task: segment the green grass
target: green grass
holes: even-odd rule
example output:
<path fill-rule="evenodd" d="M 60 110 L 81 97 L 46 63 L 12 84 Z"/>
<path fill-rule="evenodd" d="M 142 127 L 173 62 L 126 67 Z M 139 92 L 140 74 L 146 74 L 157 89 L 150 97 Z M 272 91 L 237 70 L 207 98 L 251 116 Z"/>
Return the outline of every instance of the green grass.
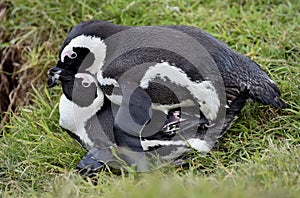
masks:
<path fill-rule="evenodd" d="M 262 0 L 237 2 L 232 0 L 216 1 L 177 0 L 135 1 L 126 0 L 88 1 L 50 1 L 10 0 L 5 2 L 9 7 L 1 26 L 5 28 L 4 36 L 8 42 L 0 43 L 1 48 L 14 45 L 19 48 L 26 62 L 25 68 L 33 69 L 32 95 L 34 100 L 14 113 L 10 113 L 10 121 L 0 130 L 5 134 L 0 139 L 0 197 L 148 197 L 298 197 L 300 192 L 300 26 L 299 1 L 268 1 Z M 282 90 L 282 98 L 289 104 L 289 108 L 281 110 L 251 102 L 243 110 L 238 120 L 218 144 L 218 149 L 203 157 L 195 155 L 189 167 L 185 169 L 178 167 L 167 167 L 147 173 L 127 173 L 113 174 L 109 170 L 100 173 L 93 178 L 81 178 L 74 169 L 85 152 L 58 126 L 58 102 L 61 92 L 60 87 L 50 91 L 46 87 L 46 70 L 55 65 L 60 45 L 71 27 L 80 21 L 94 18 L 106 20 L 125 25 L 152 25 L 179 24 L 192 25 L 205 30 L 226 43 L 232 48 L 258 62 Z M 169 7 L 178 6 L 180 13 L 166 8 L 166 1 Z"/>

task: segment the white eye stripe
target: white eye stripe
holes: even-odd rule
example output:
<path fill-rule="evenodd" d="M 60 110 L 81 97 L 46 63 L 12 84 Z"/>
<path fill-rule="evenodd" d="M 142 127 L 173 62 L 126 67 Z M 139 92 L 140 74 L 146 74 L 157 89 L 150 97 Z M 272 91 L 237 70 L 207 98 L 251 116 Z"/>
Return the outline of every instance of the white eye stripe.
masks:
<path fill-rule="evenodd" d="M 200 105 L 200 109 L 209 120 L 215 120 L 217 117 L 219 111 L 220 103 L 219 97 L 214 86 L 210 81 L 194 82 L 190 80 L 186 73 L 179 68 L 172 66 L 167 62 L 158 63 L 153 66 L 149 67 L 144 76 L 140 82 L 140 86 L 144 89 L 149 87 L 149 83 L 157 77 L 161 78 L 163 80 L 169 79 L 173 83 L 182 87 L 185 87 L 197 101 Z"/>
<path fill-rule="evenodd" d="M 75 78 L 81 78 L 82 80 L 82 81 L 81 85 L 86 88 L 90 87 L 92 83 L 98 84 L 95 82 L 97 82 L 95 78 L 91 75 L 83 73 L 77 73 L 75 76 Z"/>
<path fill-rule="evenodd" d="M 82 81 L 82 86 L 86 88 L 90 87 L 91 83 L 86 81 Z"/>
<path fill-rule="evenodd" d="M 72 59 L 73 59 L 77 57 L 77 54 L 78 53 L 74 52 L 68 57 Z"/>
<path fill-rule="evenodd" d="M 61 62 L 64 62 L 66 56 L 67 56 L 72 59 L 76 58 L 78 54 L 75 55 L 73 49 L 75 47 L 85 48 L 89 49 L 91 53 L 95 54 L 95 60 L 93 64 L 88 68 L 86 70 L 93 74 L 95 74 L 100 70 L 103 65 L 104 60 L 106 55 L 106 46 L 103 40 L 100 38 L 92 36 L 81 35 L 72 39 L 69 44 L 66 45 L 62 51 L 61 56 L 60 55 Z"/>
<path fill-rule="evenodd" d="M 70 51 L 63 51 L 63 53 L 61 55 L 61 60 L 63 63 L 66 56 L 70 58 L 71 59 L 75 59 L 77 57 L 77 53 L 72 50 Z"/>

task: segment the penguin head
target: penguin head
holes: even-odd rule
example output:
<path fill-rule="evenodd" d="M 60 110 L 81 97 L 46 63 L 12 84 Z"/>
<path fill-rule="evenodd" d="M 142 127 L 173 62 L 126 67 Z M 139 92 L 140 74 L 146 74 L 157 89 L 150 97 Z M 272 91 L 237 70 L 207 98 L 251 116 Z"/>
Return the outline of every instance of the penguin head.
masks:
<path fill-rule="evenodd" d="M 62 82 L 63 80 L 62 87 L 63 92 L 67 99 L 71 101 L 81 107 L 86 107 L 91 105 L 95 99 L 99 97 L 99 96 L 103 97 L 103 94 L 99 86 L 95 76 L 92 75 L 87 73 L 78 73 L 74 76 L 65 76 L 61 75 Z"/>
<path fill-rule="evenodd" d="M 85 73 L 77 73 L 75 76 L 73 84 L 72 95 L 72 101 L 76 104 L 81 107 L 85 107 L 90 106 L 93 102 L 98 96 L 99 92 L 99 88 L 97 83 L 96 78 L 89 74 Z"/>
<path fill-rule="evenodd" d="M 87 73 L 96 74 L 100 70 L 103 65 L 106 53 L 106 46 L 100 38 L 92 36 L 81 35 L 72 39 L 68 44 L 63 46 L 60 53 L 58 62 L 55 67 L 51 68 L 48 72 L 50 76 L 48 83 L 49 87 L 53 87 L 58 84 L 58 80 L 62 82 L 62 84 L 66 83 L 64 76 L 74 76 L 78 73 L 83 73 L 83 72 Z"/>
<path fill-rule="evenodd" d="M 48 73 L 50 76 L 48 83 L 49 87 L 53 87 L 57 85 L 60 80 L 63 84 L 65 79 L 60 77 L 63 75 L 69 75 L 73 76 L 77 73 L 82 72 L 86 72 L 90 73 L 94 75 L 102 68 L 106 54 L 107 47 L 104 40 L 110 36 L 120 31 L 126 27 L 124 26 L 119 26 L 108 22 L 97 20 L 93 20 L 91 21 L 87 21 L 80 23 L 72 29 L 69 33 L 67 37 L 64 41 L 61 47 L 58 60 L 57 65 L 49 70 Z"/>

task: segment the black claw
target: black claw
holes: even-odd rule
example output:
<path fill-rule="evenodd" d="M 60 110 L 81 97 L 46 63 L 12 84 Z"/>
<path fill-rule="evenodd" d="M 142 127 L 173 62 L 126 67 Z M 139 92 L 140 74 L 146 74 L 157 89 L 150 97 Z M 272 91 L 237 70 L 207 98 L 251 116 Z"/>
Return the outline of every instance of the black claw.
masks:
<path fill-rule="evenodd" d="M 91 158 L 91 156 L 86 156 L 78 163 L 77 168 L 78 169 L 80 174 L 85 175 L 87 174 L 96 172 L 101 169 L 104 165 L 104 163 L 100 162 L 95 159 Z"/>

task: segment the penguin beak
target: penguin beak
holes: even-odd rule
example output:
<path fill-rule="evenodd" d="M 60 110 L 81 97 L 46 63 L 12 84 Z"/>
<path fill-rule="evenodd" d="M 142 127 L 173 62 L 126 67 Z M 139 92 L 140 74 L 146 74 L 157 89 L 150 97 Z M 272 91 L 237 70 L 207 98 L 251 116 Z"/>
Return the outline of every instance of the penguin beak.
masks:
<path fill-rule="evenodd" d="M 60 75 L 63 69 L 56 67 L 54 67 L 48 70 L 49 79 L 48 77 L 48 87 L 51 88 L 52 88 L 59 84 L 59 81 Z"/>

